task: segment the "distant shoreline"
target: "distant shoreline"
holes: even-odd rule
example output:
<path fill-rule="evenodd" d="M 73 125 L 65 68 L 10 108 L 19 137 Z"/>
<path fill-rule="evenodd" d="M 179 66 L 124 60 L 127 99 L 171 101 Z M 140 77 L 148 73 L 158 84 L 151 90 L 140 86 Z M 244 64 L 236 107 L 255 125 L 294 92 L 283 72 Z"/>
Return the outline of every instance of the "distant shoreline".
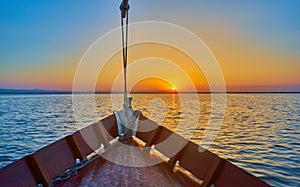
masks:
<path fill-rule="evenodd" d="M 43 90 L 39 89 L 27 90 L 7 89 L 0 89 L 0 95 L 18 95 L 32 94 L 30 95 L 37 94 L 45 94 L 49 95 L 54 94 L 72 94 L 74 93 L 71 91 L 49 90 Z M 300 92 L 293 92 L 289 91 L 285 92 L 279 92 L 273 91 L 275 92 L 196 92 L 198 94 L 245 94 L 300 94 Z M 75 92 L 74 94 L 123 94 L 123 92 L 117 92 L 101 91 L 97 91 L 95 92 Z M 148 91 L 150 92 L 132 92 L 129 94 L 177 94 L 177 92 L 152 92 Z M 195 92 L 181 92 L 180 94 L 195 94 Z"/>

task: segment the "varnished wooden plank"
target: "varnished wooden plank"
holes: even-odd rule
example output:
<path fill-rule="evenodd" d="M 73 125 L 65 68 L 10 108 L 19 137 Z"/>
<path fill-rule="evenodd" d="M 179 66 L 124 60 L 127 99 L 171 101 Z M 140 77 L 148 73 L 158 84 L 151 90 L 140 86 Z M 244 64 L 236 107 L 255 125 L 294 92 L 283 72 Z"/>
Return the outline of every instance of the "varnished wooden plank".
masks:
<path fill-rule="evenodd" d="M 66 181 L 59 182 L 56 186 L 62 186 L 66 187 L 71 186 L 199 186 L 200 184 L 191 177 L 179 171 L 173 171 L 164 159 L 153 153 L 149 154 L 148 150 L 143 152 L 143 148 L 134 140 L 128 140 L 127 142 L 119 143 L 115 145 L 112 149 L 104 153 L 103 157 L 100 157 L 85 168 L 79 171 L 77 175 Z M 154 165 L 143 167 L 134 167 L 121 165 L 104 159 L 104 157 L 109 157 L 111 161 L 121 159 L 129 164 L 141 164 L 141 162 L 150 163 L 151 159 L 158 159 L 161 163 Z"/>
<path fill-rule="evenodd" d="M 190 172 L 197 177 L 202 180 L 205 178 L 214 161 L 216 157 L 218 156 L 214 154 L 207 150 L 203 150 L 202 152 L 199 152 L 199 146 L 196 144 L 192 142 L 188 142 L 181 154 L 179 160 L 179 164 Z"/>
<path fill-rule="evenodd" d="M 0 187 L 8 187 L 31 186 L 37 186 L 38 182 L 36 178 L 34 169 L 31 165 L 30 160 L 31 159 L 27 156 L 12 163 L 2 168 L 0 168 Z"/>
<path fill-rule="evenodd" d="M 202 184 L 203 187 L 208 187 L 212 184 L 213 184 L 215 180 L 218 176 L 225 162 L 225 160 L 219 157 L 216 157 L 207 174 Z"/>
<path fill-rule="evenodd" d="M 270 185 L 265 182 L 266 181 L 261 180 L 253 175 L 238 167 L 227 161 L 225 161 L 224 165 L 220 173 L 215 182 L 214 181 L 215 186 L 227 187 L 236 186 L 250 187 L 254 186 L 257 187 L 269 187 Z"/>

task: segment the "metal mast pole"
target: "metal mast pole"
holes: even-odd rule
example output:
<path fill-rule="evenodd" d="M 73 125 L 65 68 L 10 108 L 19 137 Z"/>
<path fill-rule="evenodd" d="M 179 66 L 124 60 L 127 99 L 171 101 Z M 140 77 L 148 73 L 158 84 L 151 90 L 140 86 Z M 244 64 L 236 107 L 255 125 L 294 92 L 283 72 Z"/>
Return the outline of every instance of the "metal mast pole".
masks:
<path fill-rule="evenodd" d="M 120 6 L 121 14 L 121 20 L 122 38 L 123 55 L 123 59 L 124 77 L 124 107 L 125 109 L 129 109 L 128 97 L 127 88 L 127 72 L 128 48 L 128 11 L 130 7 L 129 6 L 128 0 L 123 0 Z M 126 19 L 125 32 L 124 29 L 124 19 Z"/>

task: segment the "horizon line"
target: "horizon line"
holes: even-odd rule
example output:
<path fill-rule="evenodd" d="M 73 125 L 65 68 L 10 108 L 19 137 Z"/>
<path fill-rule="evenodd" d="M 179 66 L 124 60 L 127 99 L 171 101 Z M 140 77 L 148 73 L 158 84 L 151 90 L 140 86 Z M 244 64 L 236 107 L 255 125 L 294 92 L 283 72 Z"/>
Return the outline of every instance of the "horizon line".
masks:
<path fill-rule="evenodd" d="M 69 90 L 54 90 L 34 89 L 4 89 L 0 88 L 0 94 L 123 94 L 123 91 L 113 91 L 115 92 L 109 91 L 78 91 L 74 92 Z M 184 91 L 180 92 L 174 91 L 135 91 L 128 93 L 131 94 L 252 94 L 266 94 L 271 93 L 269 94 L 279 93 L 277 94 L 284 93 L 296 93 L 294 94 L 300 93 L 300 91 L 238 91 L 218 92 L 198 91 L 199 92 Z"/>

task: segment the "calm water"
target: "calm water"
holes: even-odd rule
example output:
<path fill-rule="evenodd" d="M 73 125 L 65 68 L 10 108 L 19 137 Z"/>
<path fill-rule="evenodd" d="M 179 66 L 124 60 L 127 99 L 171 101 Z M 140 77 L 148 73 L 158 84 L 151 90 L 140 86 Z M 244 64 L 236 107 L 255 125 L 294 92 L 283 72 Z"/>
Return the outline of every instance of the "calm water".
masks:
<path fill-rule="evenodd" d="M 227 106 L 224 121 L 215 140 L 209 149 L 213 152 L 241 167 L 271 184 L 277 186 L 300 186 L 300 94 L 228 94 L 227 99 Z M 112 111 L 121 108 L 122 95 L 115 95 L 112 100 L 111 95 L 96 95 L 96 111 L 89 108 L 89 102 L 84 102 L 88 95 L 81 95 L 82 102 L 79 107 L 80 121 L 75 122 L 71 95 L 0 95 L 0 168 L 73 132 L 112 113 Z M 144 115 L 148 116 L 184 136 L 192 134 L 191 140 L 199 144 L 209 121 L 211 110 L 210 94 L 198 94 L 200 102 L 200 117 L 196 126 L 191 125 L 191 121 L 197 114 L 193 95 L 185 95 L 181 98 L 171 94 L 138 94 L 132 95 L 134 99 L 133 107 L 142 111 Z M 187 111 L 182 111 L 181 102 L 189 106 Z M 224 97 L 220 95 L 216 97 Z M 182 124 L 178 124 L 182 120 Z"/>

